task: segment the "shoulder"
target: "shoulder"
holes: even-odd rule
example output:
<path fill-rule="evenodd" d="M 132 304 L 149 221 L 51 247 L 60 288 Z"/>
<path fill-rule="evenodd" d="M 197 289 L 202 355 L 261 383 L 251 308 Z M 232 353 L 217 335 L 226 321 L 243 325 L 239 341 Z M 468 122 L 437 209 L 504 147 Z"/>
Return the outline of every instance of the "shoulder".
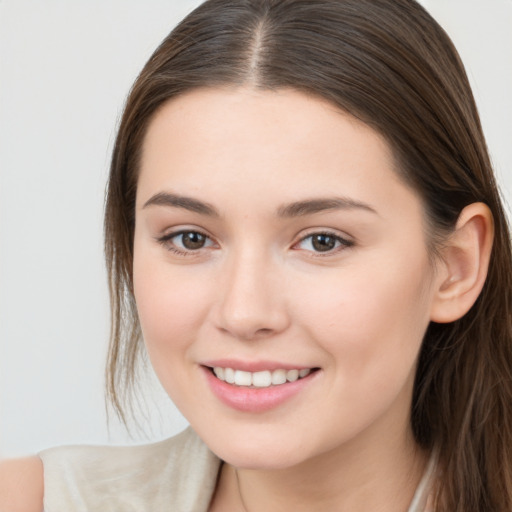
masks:
<path fill-rule="evenodd" d="M 42 461 L 37 457 L 28 457 L 28 458 L 0 461 L 0 511 L 19 512 L 42 512 L 43 508 L 43 468 Z"/>
<path fill-rule="evenodd" d="M 150 510 L 164 510 L 171 502 L 178 510 L 202 510 L 193 502 L 182 505 L 183 498 L 194 499 L 213 490 L 220 462 L 190 428 L 175 437 L 156 443 L 139 446 L 70 446 L 45 450 L 39 454 L 44 464 L 45 498 L 45 509 L 49 512 L 56 510 L 100 510 L 104 512 Z"/>
<path fill-rule="evenodd" d="M 159 474 L 164 468 L 170 469 L 180 465 L 194 455 L 200 459 L 209 457 L 210 452 L 192 429 L 188 428 L 180 434 L 165 440 L 151 444 L 131 446 L 67 446 L 48 449 L 43 451 L 39 455 L 43 462 L 45 475 L 51 476 L 54 467 L 65 467 L 69 471 L 87 473 L 88 479 L 97 474 L 102 480 L 111 474 L 118 478 L 120 474 L 133 476 L 137 474 L 150 472 Z"/>

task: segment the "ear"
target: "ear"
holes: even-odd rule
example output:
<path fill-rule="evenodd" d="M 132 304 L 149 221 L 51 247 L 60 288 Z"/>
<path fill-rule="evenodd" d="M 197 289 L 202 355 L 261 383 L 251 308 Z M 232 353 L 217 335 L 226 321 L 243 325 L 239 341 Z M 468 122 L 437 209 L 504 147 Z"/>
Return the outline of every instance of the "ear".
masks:
<path fill-rule="evenodd" d="M 431 313 L 431 320 L 440 323 L 447 323 L 457 320 L 466 314 L 476 301 L 484 285 L 487 275 L 494 235 L 494 226 L 492 214 L 489 208 L 484 203 L 473 203 L 462 210 L 455 229 L 441 250 L 441 260 L 438 265 L 438 269 L 435 293 Z"/>

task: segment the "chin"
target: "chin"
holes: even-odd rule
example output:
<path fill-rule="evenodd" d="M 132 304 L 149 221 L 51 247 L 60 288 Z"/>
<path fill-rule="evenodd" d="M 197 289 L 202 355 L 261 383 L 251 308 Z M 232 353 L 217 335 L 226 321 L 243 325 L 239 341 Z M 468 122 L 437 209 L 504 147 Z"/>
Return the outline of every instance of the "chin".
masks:
<path fill-rule="evenodd" d="M 199 434 L 212 451 L 222 460 L 238 468 L 260 470 L 276 470 L 288 468 L 298 465 L 306 459 L 308 452 L 303 443 L 288 432 L 283 435 L 266 433 L 268 435 L 256 435 L 238 434 L 231 432 L 227 435 L 216 435 L 210 432 L 205 435 Z"/>
<path fill-rule="evenodd" d="M 293 467 L 305 461 L 304 457 L 297 454 L 292 455 L 285 452 L 270 451 L 259 449 L 255 447 L 250 450 L 238 451 L 231 449 L 226 450 L 220 458 L 231 465 L 240 469 L 257 470 L 281 470 Z"/>

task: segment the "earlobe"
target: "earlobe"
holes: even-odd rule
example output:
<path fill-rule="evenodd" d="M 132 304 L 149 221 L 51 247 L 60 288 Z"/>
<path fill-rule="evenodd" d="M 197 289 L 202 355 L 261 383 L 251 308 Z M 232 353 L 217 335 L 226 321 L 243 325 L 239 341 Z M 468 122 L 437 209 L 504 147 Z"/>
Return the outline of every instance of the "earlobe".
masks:
<path fill-rule="evenodd" d="M 447 323 L 457 320 L 466 314 L 476 301 L 485 283 L 489 264 L 494 234 L 494 226 L 492 214 L 488 206 L 482 203 L 473 203 L 462 210 L 455 229 L 441 250 L 441 260 L 431 313 L 431 320 L 440 323 Z"/>

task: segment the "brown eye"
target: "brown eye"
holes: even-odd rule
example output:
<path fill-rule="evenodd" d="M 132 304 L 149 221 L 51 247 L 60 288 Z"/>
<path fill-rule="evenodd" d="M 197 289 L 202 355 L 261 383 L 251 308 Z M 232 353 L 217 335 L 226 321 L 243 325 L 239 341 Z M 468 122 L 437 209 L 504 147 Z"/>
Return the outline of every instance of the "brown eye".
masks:
<path fill-rule="evenodd" d="M 189 231 L 182 231 L 171 233 L 156 239 L 160 244 L 170 251 L 183 256 L 190 254 L 195 251 L 212 247 L 215 245 L 209 237 L 200 232 L 191 230 Z"/>
<path fill-rule="evenodd" d="M 181 238 L 181 244 L 183 248 L 190 250 L 195 250 L 203 248 L 206 245 L 207 237 L 200 233 L 192 231 L 189 232 L 184 232 L 176 236 L 176 240 Z"/>
<path fill-rule="evenodd" d="M 351 241 L 343 238 L 336 234 L 327 232 L 317 232 L 309 235 L 303 238 L 296 246 L 297 248 L 314 253 L 328 253 L 332 252 L 333 254 L 344 248 L 349 248 L 355 244 Z"/>
<path fill-rule="evenodd" d="M 316 234 L 311 237 L 311 242 L 312 246 L 316 251 L 320 252 L 324 252 L 329 251 L 335 248 L 337 240 L 333 237 L 329 235 L 323 234 Z"/>

